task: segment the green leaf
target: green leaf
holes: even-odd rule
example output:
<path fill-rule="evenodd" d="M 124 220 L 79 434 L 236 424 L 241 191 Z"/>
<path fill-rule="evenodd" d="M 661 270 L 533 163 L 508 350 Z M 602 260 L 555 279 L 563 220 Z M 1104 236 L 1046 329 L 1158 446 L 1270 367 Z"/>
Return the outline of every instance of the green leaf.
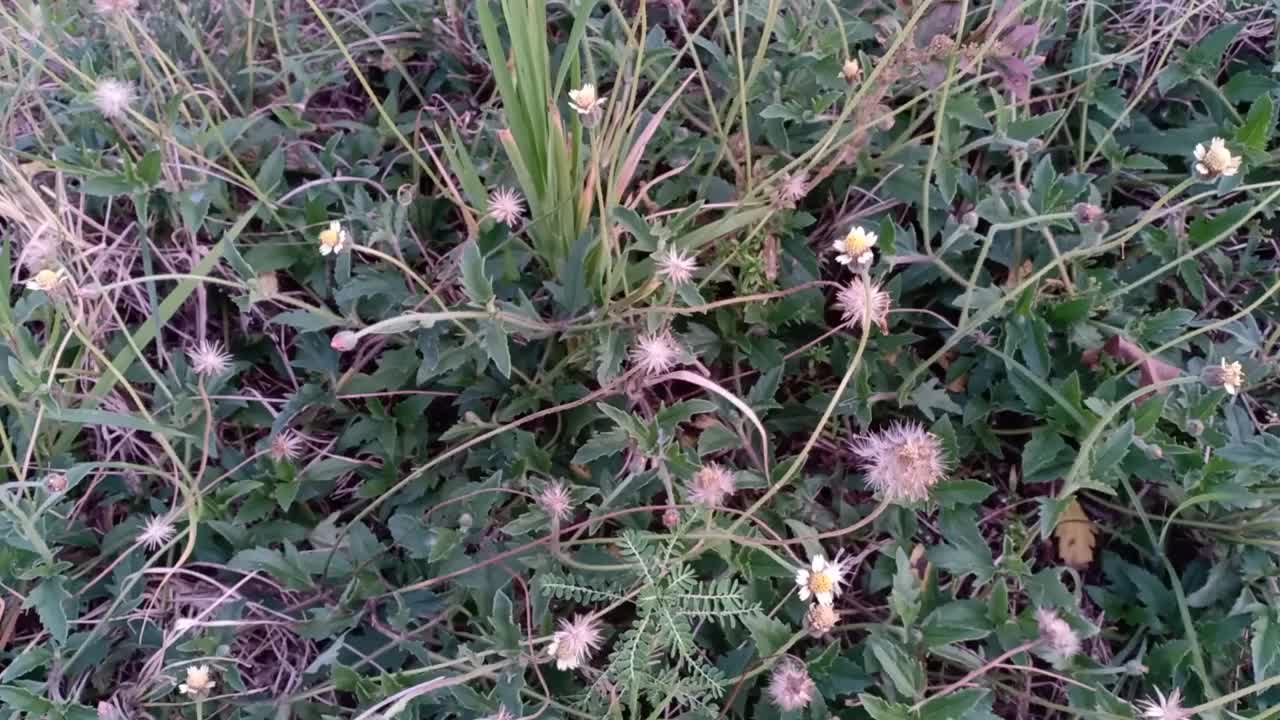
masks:
<path fill-rule="evenodd" d="M 921 591 L 919 581 L 905 551 L 900 546 L 896 551 L 895 557 L 897 568 L 894 576 L 892 592 L 890 598 L 890 605 L 901 620 L 904 627 L 911 627 L 917 618 L 921 607 L 920 595 Z"/>
<path fill-rule="evenodd" d="M 1243 465 L 1262 468 L 1274 473 L 1280 473 L 1280 436 L 1269 434 L 1260 434 L 1246 441 L 1233 443 L 1221 448 L 1215 452 L 1216 457 Z"/>
<path fill-rule="evenodd" d="M 84 179 L 81 184 L 81 190 L 86 194 L 96 196 L 107 197 L 130 193 L 138 189 L 137 184 L 122 174 L 113 175 L 96 175 Z"/>
<path fill-rule="evenodd" d="M 1280 674 L 1280 614 L 1275 608 L 1269 608 L 1252 623 L 1253 635 L 1251 645 L 1253 674 L 1256 683 Z"/>
<path fill-rule="evenodd" d="M 52 577 L 44 580 L 29 593 L 23 607 L 34 608 L 42 624 L 59 646 L 66 644 L 69 628 L 67 606 L 71 600 L 71 596 L 64 587 L 64 579 L 60 577 Z"/>
<path fill-rule="evenodd" d="M 159 182 L 161 175 L 161 163 L 162 155 L 160 150 L 153 149 L 145 154 L 135 167 L 134 171 L 137 178 L 147 187 L 155 187 Z"/>
<path fill-rule="evenodd" d="M 1134 422 L 1131 418 L 1118 428 L 1107 433 L 1107 441 L 1097 449 L 1094 460 L 1093 477 L 1097 480 L 1101 480 L 1114 468 L 1118 465 L 1133 444 Z"/>
<path fill-rule="evenodd" d="M 1270 95 L 1263 94 L 1253 102 L 1247 115 L 1241 127 L 1236 131 L 1235 140 L 1245 146 L 1258 151 L 1265 151 L 1268 143 L 1274 131 L 1276 121 L 1274 104 Z"/>
<path fill-rule="evenodd" d="M 909 400 L 932 422 L 935 418 L 935 411 L 939 410 L 945 412 L 958 415 L 963 415 L 963 409 L 952 400 L 947 390 L 941 386 L 937 378 L 931 376 L 927 381 L 916 387 L 909 395 Z"/>
<path fill-rule="evenodd" d="M 986 118 L 974 94 L 966 93 L 965 94 L 953 95 L 947 100 L 946 109 L 946 114 L 950 117 L 965 125 L 982 130 L 991 130 L 991 124 Z"/>
<path fill-rule="evenodd" d="M 909 706 L 889 702 L 881 698 L 862 692 L 858 697 L 863 709 L 875 720 L 914 720 Z"/>
<path fill-rule="evenodd" d="M 947 540 L 947 544 L 930 548 L 929 555 L 932 562 L 956 576 L 963 577 L 972 574 L 980 585 L 991 579 L 995 571 L 990 549 L 979 532 L 976 514 L 968 508 L 941 511 L 939 518 L 940 535 Z"/>
<path fill-rule="evenodd" d="M 579 447 L 571 461 L 574 464 L 585 464 L 600 458 L 615 455 L 628 447 L 630 440 L 628 433 L 621 428 L 594 434 L 588 441 Z"/>
<path fill-rule="evenodd" d="M 894 639 L 880 632 L 874 632 L 866 639 L 866 646 L 883 672 L 889 679 L 899 694 L 908 698 L 916 698 L 924 685 L 924 672 L 918 661 L 914 658 Z"/>
<path fill-rule="evenodd" d="M 264 194 L 271 195 L 282 181 L 285 163 L 284 145 L 281 144 L 264 160 L 255 179 L 255 183 Z"/>
<path fill-rule="evenodd" d="M 309 310 L 298 309 L 282 312 L 272 317 L 269 322 L 273 324 L 277 324 L 295 328 L 303 332 L 314 332 L 342 325 L 338 319 L 322 315 Z"/>
<path fill-rule="evenodd" d="M 1243 223 L 1245 219 L 1255 208 L 1248 203 L 1240 203 L 1230 207 L 1211 218 L 1204 216 L 1197 217 L 1188 228 L 1188 237 L 1192 246 L 1199 247 L 1219 239 L 1234 228 L 1237 224 Z"/>
<path fill-rule="evenodd" d="M 960 506 L 979 504 L 996 491 L 991 485 L 975 479 L 947 479 L 936 485 L 931 494 L 933 498 L 944 508 L 952 508 Z"/>
<path fill-rule="evenodd" d="M 1057 110 L 1047 113 L 1038 115 L 1023 120 L 1011 122 L 1006 133 L 1010 139 L 1021 142 L 1025 142 L 1038 137 L 1054 126 L 1065 111 Z"/>
<path fill-rule="evenodd" d="M 492 285 L 485 272 L 484 265 L 484 259 L 475 240 L 468 240 L 465 244 L 461 258 L 461 272 L 464 291 L 473 304 L 484 307 L 493 299 L 494 293 Z"/>
<path fill-rule="evenodd" d="M 512 365 L 507 333 L 500 322 L 490 321 L 481 326 L 481 336 L 482 346 L 495 367 L 504 378 L 510 377 Z"/>
<path fill-rule="evenodd" d="M 985 711 L 990 718 L 990 691 L 984 688 L 964 688 L 942 696 L 930 698 L 919 710 L 919 720 L 978 720 L 978 713 Z"/>
<path fill-rule="evenodd" d="M 149 422 L 140 417 L 126 414 L 106 411 L 76 408 L 62 408 L 46 405 L 45 412 L 48 419 L 64 422 L 88 425 L 97 425 L 138 430 L 191 440 L 195 440 L 194 436 L 176 429 Z"/>
<path fill-rule="evenodd" d="M 741 618 L 751 635 L 757 653 L 761 658 L 771 656 L 783 647 L 790 639 L 793 633 L 792 629 L 779 619 L 770 617 L 759 611 L 745 615 Z"/>
<path fill-rule="evenodd" d="M 1041 429 L 1033 432 L 1031 439 L 1023 449 L 1022 460 L 1023 478 L 1025 482 L 1040 482 L 1058 479 L 1071 467 L 1073 460 L 1073 451 L 1056 431 L 1049 429 Z"/>
<path fill-rule="evenodd" d="M 1204 36 L 1201 40 L 1188 51 L 1185 57 L 1186 63 L 1216 74 L 1226 49 L 1239 32 L 1243 26 L 1238 23 L 1231 23 L 1220 26 Z"/>

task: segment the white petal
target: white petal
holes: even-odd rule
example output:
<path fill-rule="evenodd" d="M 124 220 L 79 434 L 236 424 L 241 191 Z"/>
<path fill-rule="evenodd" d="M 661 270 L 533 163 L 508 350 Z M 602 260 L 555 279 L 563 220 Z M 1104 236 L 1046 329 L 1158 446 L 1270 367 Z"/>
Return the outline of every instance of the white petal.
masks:
<path fill-rule="evenodd" d="M 869 244 L 874 245 L 878 242 L 878 235 L 874 232 L 866 232 L 865 237 Z"/>
<path fill-rule="evenodd" d="M 811 568 L 815 573 L 823 571 L 826 566 L 826 561 L 824 557 L 818 554 L 811 559 Z"/>
<path fill-rule="evenodd" d="M 322 256 L 326 256 L 330 254 L 333 250 L 331 246 L 325 245 L 320 245 L 319 251 Z"/>
<path fill-rule="evenodd" d="M 1235 385 L 1229 384 L 1224 384 L 1223 387 L 1226 392 L 1231 395 L 1235 395 L 1238 390 Z"/>
<path fill-rule="evenodd" d="M 1202 163 L 1198 162 L 1195 165 L 1195 169 L 1199 174 L 1204 175 L 1209 175 L 1210 172 L 1207 166 Z"/>
<path fill-rule="evenodd" d="M 833 601 L 833 597 L 831 592 L 820 592 L 816 594 L 817 601 L 823 605 L 831 605 Z"/>
<path fill-rule="evenodd" d="M 329 225 L 329 231 L 341 234 L 342 231 L 340 223 L 337 221 L 331 221 Z"/>
<path fill-rule="evenodd" d="M 852 259 L 849 255 L 841 254 L 837 255 L 836 259 L 839 264 L 845 265 L 849 264 L 852 260 Z"/>
<path fill-rule="evenodd" d="M 797 571 L 795 578 L 797 585 L 803 586 L 807 584 L 809 576 L 809 571 L 802 569 Z"/>
<path fill-rule="evenodd" d="M 803 601 L 807 601 L 809 598 L 811 593 L 807 585 L 799 588 L 798 594 L 799 598 Z"/>
<path fill-rule="evenodd" d="M 1229 166 L 1223 169 L 1222 175 L 1227 176 L 1233 176 L 1238 172 L 1238 168 L 1234 166 Z"/>
<path fill-rule="evenodd" d="M 1204 160 L 1205 150 L 1203 144 L 1196 144 L 1194 152 L 1194 157 L 1198 160 Z"/>

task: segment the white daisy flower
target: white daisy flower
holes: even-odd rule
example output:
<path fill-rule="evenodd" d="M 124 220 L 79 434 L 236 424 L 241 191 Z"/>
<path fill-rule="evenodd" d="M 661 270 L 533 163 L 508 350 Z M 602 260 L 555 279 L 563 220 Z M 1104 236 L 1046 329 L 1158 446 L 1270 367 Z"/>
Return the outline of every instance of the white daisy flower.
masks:
<path fill-rule="evenodd" d="M 813 597 L 821 604 L 828 605 L 832 604 L 835 597 L 839 596 L 842 590 L 843 578 L 843 563 L 836 561 L 829 562 L 823 555 L 816 555 L 811 560 L 810 567 L 799 569 L 795 577 L 800 599 L 806 601 Z"/>
<path fill-rule="evenodd" d="M 350 241 L 349 233 L 336 221 L 332 221 L 326 230 L 320 232 L 319 237 L 319 250 L 320 254 L 325 256 L 341 252 Z"/>

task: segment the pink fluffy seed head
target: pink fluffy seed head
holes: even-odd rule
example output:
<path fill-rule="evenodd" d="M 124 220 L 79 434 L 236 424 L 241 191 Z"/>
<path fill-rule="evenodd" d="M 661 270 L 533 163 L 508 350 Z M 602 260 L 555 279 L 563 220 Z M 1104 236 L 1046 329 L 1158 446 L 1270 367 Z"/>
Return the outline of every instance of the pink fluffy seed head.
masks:
<path fill-rule="evenodd" d="M 910 422 L 897 424 L 854 440 L 851 444 L 852 451 L 862 459 L 867 484 L 891 503 L 912 503 L 927 500 L 930 489 L 946 474 L 947 466 L 943 449 L 938 438 L 919 424 Z"/>

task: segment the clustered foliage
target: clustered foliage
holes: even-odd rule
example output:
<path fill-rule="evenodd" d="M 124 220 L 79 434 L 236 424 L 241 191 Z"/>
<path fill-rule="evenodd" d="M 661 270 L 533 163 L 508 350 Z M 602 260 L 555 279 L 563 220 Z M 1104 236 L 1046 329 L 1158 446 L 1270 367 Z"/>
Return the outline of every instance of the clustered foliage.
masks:
<path fill-rule="evenodd" d="M 1280 77 L 1274 2 L 1153 0 L 555 0 L 293 0 L 16 0 L 0 11 L 0 719 L 687 718 L 902 720 L 1087 717 L 1102 720 L 1270 717 L 1280 700 L 1280 588 L 1274 503 L 1280 483 L 1280 261 L 1276 132 Z"/>

